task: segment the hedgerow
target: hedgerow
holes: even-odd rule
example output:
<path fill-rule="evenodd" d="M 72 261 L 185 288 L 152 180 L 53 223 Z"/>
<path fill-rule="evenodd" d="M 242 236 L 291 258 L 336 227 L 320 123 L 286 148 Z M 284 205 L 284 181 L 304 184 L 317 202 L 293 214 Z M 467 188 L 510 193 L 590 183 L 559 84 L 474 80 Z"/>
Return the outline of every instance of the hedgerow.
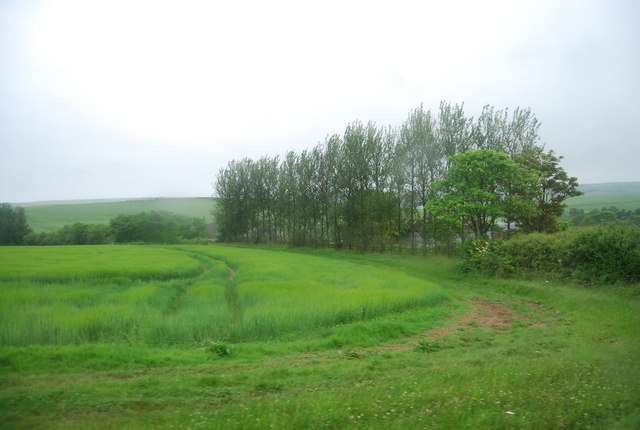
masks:
<path fill-rule="evenodd" d="M 491 241 L 484 239 L 475 239 L 466 246 L 464 269 L 496 276 L 537 277 L 541 276 L 570 279 L 585 283 L 640 283 L 640 228 L 632 225 L 611 224 L 584 228 L 578 228 L 554 234 L 522 234 L 503 241 Z"/>

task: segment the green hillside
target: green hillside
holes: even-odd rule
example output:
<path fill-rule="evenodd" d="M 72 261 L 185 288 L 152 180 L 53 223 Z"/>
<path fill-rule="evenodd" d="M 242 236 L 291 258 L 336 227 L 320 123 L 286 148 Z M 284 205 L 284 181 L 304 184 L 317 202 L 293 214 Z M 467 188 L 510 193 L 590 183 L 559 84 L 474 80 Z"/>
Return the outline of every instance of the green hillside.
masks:
<path fill-rule="evenodd" d="M 578 186 L 580 190 L 589 195 L 599 194 L 604 195 L 640 195 L 640 182 L 612 182 L 610 183 L 586 184 Z"/>
<path fill-rule="evenodd" d="M 35 232 L 52 232 L 67 224 L 72 224 L 76 222 L 91 223 L 108 223 L 111 218 L 119 214 L 131 214 L 152 211 L 167 211 L 183 215 L 204 218 L 207 223 L 213 222 L 211 212 L 214 204 L 212 198 L 156 198 L 158 199 L 136 200 L 115 202 L 71 204 L 53 204 L 38 206 L 24 206 L 29 224 Z"/>
<path fill-rule="evenodd" d="M 567 199 L 567 209 L 575 208 L 590 211 L 594 209 L 601 209 L 605 207 L 615 206 L 619 209 L 623 209 L 632 210 L 640 208 L 640 182 L 618 182 L 616 183 L 586 184 L 580 185 L 579 189 L 584 193 L 584 195 Z"/>

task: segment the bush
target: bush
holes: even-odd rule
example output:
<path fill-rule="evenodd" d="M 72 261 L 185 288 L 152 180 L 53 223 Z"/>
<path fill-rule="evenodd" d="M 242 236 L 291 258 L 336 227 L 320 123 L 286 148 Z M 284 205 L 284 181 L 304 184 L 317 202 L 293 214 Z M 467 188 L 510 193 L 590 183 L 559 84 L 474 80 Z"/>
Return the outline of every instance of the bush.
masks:
<path fill-rule="evenodd" d="M 110 220 L 110 228 L 114 239 L 116 243 L 129 243 L 134 242 L 157 243 L 177 243 L 183 240 L 190 240 L 208 236 L 206 225 L 202 219 L 160 211 L 154 211 L 150 212 L 143 212 L 136 214 L 120 214 Z"/>
<path fill-rule="evenodd" d="M 640 228 L 628 225 L 611 224 L 592 228 L 580 230 L 570 242 L 568 257 L 570 264 L 578 278 L 588 281 L 593 280 L 607 282 L 640 282 Z"/>
<path fill-rule="evenodd" d="M 439 348 L 438 345 L 434 341 L 427 339 L 419 339 L 415 347 L 415 350 L 419 352 L 427 353 L 431 353 L 436 351 L 440 349 Z"/>
<path fill-rule="evenodd" d="M 219 356 L 224 357 L 230 355 L 232 351 L 231 345 L 223 341 L 213 341 L 205 350 L 210 354 Z"/>
<path fill-rule="evenodd" d="M 529 277 L 542 275 L 563 278 L 569 278 L 588 283 L 620 282 L 635 283 L 640 282 L 640 228 L 630 225 L 611 224 L 571 230 L 551 235 L 534 233 L 517 235 L 507 240 L 489 242 L 481 238 L 470 242 L 466 249 L 464 266 L 465 270 L 476 271 L 491 275 Z"/>

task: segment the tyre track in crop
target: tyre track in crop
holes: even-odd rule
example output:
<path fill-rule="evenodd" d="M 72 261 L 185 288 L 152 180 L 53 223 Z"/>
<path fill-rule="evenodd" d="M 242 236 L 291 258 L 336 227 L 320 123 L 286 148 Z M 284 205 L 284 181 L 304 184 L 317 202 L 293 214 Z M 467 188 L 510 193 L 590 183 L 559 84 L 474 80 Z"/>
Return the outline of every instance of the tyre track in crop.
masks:
<path fill-rule="evenodd" d="M 412 349 L 420 338 L 426 338 L 430 340 L 434 340 L 442 338 L 459 330 L 460 328 L 474 324 L 484 329 L 505 333 L 510 331 L 513 321 L 521 317 L 515 310 L 501 303 L 477 299 L 473 299 L 466 301 L 473 307 L 462 315 L 449 320 L 445 326 L 433 329 L 426 330 L 416 335 L 410 336 L 405 338 L 401 341 L 359 350 L 359 352 L 371 352 L 402 351 Z"/>
<path fill-rule="evenodd" d="M 210 262 L 221 262 L 226 265 L 229 275 L 224 285 L 225 291 L 225 299 L 231 315 L 229 324 L 232 329 L 241 326 L 243 319 L 243 311 L 235 281 L 238 269 L 222 259 L 217 258 L 206 253 L 192 250 L 182 250 L 173 248 L 177 251 L 185 253 L 192 257 L 201 261 L 204 269 L 204 273 L 184 284 L 171 301 L 166 310 L 164 315 L 169 315 L 175 313 L 179 309 L 181 299 L 186 295 L 188 289 L 195 281 L 207 275 L 210 271 Z"/>
<path fill-rule="evenodd" d="M 239 295 L 234 280 L 237 274 L 237 269 L 227 263 L 225 263 L 229 272 L 228 282 L 225 286 L 225 297 L 231 314 L 230 325 L 231 328 L 239 327 L 242 323 L 243 319 L 243 310 L 240 301 Z"/>
<path fill-rule="evenodd" d="M 177 313 L 181 305 L 182 301 L 186 295 L 189 288 L 196 280 L 207 276 L 211 270 L 210 261 L 216 260 L 203 253 L 186 251 L 173 248 L 176 251 L 187 255 L 191 258 L 198 260 L 201 264 L 202 271 L 198 276 L 185 280 L 185 282 L 178 286 L 175 286 L 175 293 L 167 302 L 163 315 L 165 318 L 173 315 Z"/>

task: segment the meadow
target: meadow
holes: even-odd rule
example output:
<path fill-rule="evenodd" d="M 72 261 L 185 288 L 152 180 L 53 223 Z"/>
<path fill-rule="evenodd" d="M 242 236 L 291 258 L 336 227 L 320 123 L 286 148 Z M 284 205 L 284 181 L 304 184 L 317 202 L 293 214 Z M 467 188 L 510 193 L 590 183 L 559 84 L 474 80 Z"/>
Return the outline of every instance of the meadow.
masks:
<path fill-rule="evenodd" d="M 24 206 L 29 224 L 34 231 L 38 233 L 42 232 L 49 233 L 76 222 L 95 224 L 101 223 L 108 224 L 110 219 L 120 214 L 133 214 L 141 212 L 160 211 L 166 211 L 178 214 L 200 218 L 204 218 L 207 223 L 212 222 L 213 199 L 209 198 L 156 198 L 158 199 L 135 200 L 116 202 L 70 204 L 49 204 L 33 206 L 28 205 Z"/>
<path fill-rule="evenodd" d="M 617 183 L 587 184 L 579 186 L 579 189 L 585 193 L 581 196 L 571 197 L 566 200 L 567 208 L 567 213 L 571 208 L 582 209 L 586 212 L 596 209 L 600 209 L 613 206 L 619 209 L 634 210 L 640 207 L 640 182 L 621 182 Z"/>
<path fill-rule="evenodd" d="M 634 286 L 590 287 L 555 284 L 552 280 L 518 281 L 475 278 L 457 271 L 457 260 L 441 257 L 355 253 L 321 250 L 219 246 L 70 246 L 41 248 L 1 247 L 0 254 L 0 418 L 3 428 L 403 428 L 636 428 L 640 427 L 640 299 Z"/>
<path fill-rule="evenodd" d="M 607 208 L 612 206 L 619 209 L 634 210 L 640 207 L 640 194 L 636 195 L 608 194 L 589 194 L 581 196 L 568 198 L 566 201 L 567 207 L 566 211 L 569 211 L 571 208 L 582 209 L 587 212 L 597 209 Z"/>

